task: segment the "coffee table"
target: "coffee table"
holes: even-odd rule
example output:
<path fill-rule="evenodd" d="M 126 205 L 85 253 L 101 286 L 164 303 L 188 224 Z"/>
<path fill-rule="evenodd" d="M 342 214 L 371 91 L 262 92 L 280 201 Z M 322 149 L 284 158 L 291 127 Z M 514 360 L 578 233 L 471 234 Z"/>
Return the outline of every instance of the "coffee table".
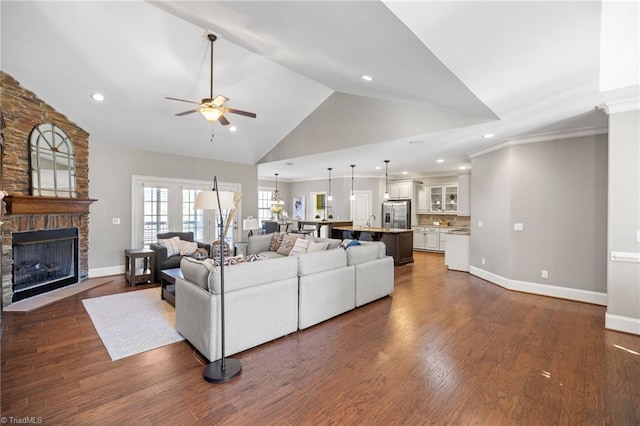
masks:
<path fill-rule="evenodd" d="M 161 285 L 161 299 L 165 300 L 174 307 L 175 305 L 175 279 L 178 277 L 183 278 L 182 272 L 180 268 L 175 268 L 171 269 L 166 269 L 161 271 L 160 283 Z"/>

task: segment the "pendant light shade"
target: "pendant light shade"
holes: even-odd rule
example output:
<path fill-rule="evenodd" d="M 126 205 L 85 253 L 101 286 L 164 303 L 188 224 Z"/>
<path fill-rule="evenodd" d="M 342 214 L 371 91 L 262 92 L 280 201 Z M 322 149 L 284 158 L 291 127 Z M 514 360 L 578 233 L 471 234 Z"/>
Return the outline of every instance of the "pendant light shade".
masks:
<path fill-rule="evenodd" d="M 352 172 L 351 171 L 352 176 L 351 181 L 352 179 L 351 186 L 351 191 L 350 200 L 355 200 L 354 189 L 354 171 L 355 165 L 351 164 L 353 165 L 350 165 Z"/>
<path fill-rule="evenodd" d="M 385 189 L 384 198 L 385 200 L 390 198 L 389 194 L 388 179 L 388 166 L 389 160 L 384 160 L 385 164 Z"/>
<path fill-rule="evenodd" d="M 329 174 L 329 184 L 328 197 L 328 201 L 332 201 L 333 199 L 332 195 L 331 180 L 331 174 L 332 168 L 328 168 Z"/>
<path fill-rule="evenodd" d="M 278 187 L 277 179 L 279 174 L 275 172 L 275 190 L 272 199 L 272 204 L 282 205 L 285 203 L 284 202 L 281 197 L 279 192 Z"/>

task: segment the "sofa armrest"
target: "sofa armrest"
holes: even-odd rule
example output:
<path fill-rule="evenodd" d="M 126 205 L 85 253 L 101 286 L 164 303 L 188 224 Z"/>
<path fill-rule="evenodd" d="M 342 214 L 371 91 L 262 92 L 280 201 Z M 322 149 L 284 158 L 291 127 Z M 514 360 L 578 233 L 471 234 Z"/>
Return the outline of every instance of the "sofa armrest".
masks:
<path fill-rule="evenodd" d="M 167 253 L 167 248 L 159 243 L 150 243 L 150 249 L 155 252 L 154 265 L 154 270 L 155 278 L 159 283 L 160 281 L 161 264 L 168 258 Z"/>
<path fill-rule="evenodd" d="M 216 352 L 216 334 L 215 330 L 218 330 L 218 325 L 217 298 L 211 295 L 208 291 L 197 285 L 189 281 L 178 277 L 176 280 L 175 318 L 176 330 L 181 334 L 204 356 L 209 360 L 213 361 L 218 358 Z"/>

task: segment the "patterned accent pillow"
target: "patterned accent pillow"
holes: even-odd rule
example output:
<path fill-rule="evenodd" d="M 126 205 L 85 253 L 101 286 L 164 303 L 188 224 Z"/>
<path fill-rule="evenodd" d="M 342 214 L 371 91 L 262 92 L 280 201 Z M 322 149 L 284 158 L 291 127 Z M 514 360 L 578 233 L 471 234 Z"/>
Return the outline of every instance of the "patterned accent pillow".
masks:
<path fill-rule="evenodd" d="M 269 251 L 272 251 L 277 252 L 283 240 L 285 234 L 280 232 L 274 232 L 272 236 L 270 247 Z"/>
<path fill-rule="evenodd" d="M 297 239 L 300 238 L 300 235 L 294 234 L 285 234 L 281 244 L 276 253 L 286 256 L 288 256 L 290 252 L 294 246 Z"/>
<path fill-rule="evenodd" d="M 289 252 L 288 256 L 296 256 L 302 254 L 307 253 L 309 247 L 312 242 L 303 238 L 297 238 L 295 241 L 293 248 Z"/>
<path fill-rule="evenodd" d="M 245 257 L 241 255 L 232 257 L 228 257 L 224 259 L 224 266 L 234 265 L 239 263 L 252 262 L 269 259 L 265 256 L 260 254 L 253 254 Z M 220 266 L 219 259 L 208 259 L 215 264 L 216 267 Z"/>
<path fill-rule="evenodd" d="M 169 239 L 159 239 L 157 242 L 167 248 L 167 256 L 169 257 L 181 254 L 181 248 L 180 237 L 176 236 Z"/>
<path fill-rule="evenodd" d="M 327 250 L 329 243 L 327 242 L 320 243 L 310 242 L 307 252 L 309 252 L 322 251 Z"/>
<path fill-rule="evenodd" d="M 181 244 L 180 255 L 185 255 L 190 256 L 194 254 L 198 248 L 198 246 L 197 242 L 192 242 L 181 240 L 180 239 Z"/>

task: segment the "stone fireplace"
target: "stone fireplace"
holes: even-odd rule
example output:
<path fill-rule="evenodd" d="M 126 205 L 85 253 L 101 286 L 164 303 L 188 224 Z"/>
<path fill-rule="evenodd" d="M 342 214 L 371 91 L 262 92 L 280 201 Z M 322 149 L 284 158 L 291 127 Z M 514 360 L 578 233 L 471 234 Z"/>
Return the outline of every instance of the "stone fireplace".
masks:
<path fill-rule="evenodd" d="M 33 290 L 23 290 L 22 286 L 43 287 L 48 291 L 59 286 L 72 284 L 88 277 L 89 204 L 94 200 L 89 199 L 88 162 L 88 142 L 89 134 L 28 90 L 24 88 L 13 77 L 0 70 L 0 111 L 6 126 L 2 131 L 3 141 L 2 150 L 1 189 L 7 194 L 4 198 L 1 233 L 2 241 L 2 305 L 6 306 L 24 297 L 29 297 Z M 30 158 L 29 138 L 33 129 L 43 123 L 51 123 L 64 130 L 72 142 L 75 156 L 76 198 L 31 195 Z M 72 258 L 53 259 L 49 257 L 31 258 L 31 250 L 25 250 L 25 246 L 33 244 L 33 240 L 25 243 L 24 237 L 31 237 L 33 232 L 40 232 L 41 240 L 45 252 L 69 247 L 69 240 L 74 245 Z M 70 271 L 55 269 L 63 267 L 54 265 L 59 261 L 73 263 Z M 20 287 L 17 291 L 14 298 L 14 285 Z M 63 240 L 54 244 L 49 240 Z M 64 232 L 72 232 L 74 236 L 70 236 Z"/>

